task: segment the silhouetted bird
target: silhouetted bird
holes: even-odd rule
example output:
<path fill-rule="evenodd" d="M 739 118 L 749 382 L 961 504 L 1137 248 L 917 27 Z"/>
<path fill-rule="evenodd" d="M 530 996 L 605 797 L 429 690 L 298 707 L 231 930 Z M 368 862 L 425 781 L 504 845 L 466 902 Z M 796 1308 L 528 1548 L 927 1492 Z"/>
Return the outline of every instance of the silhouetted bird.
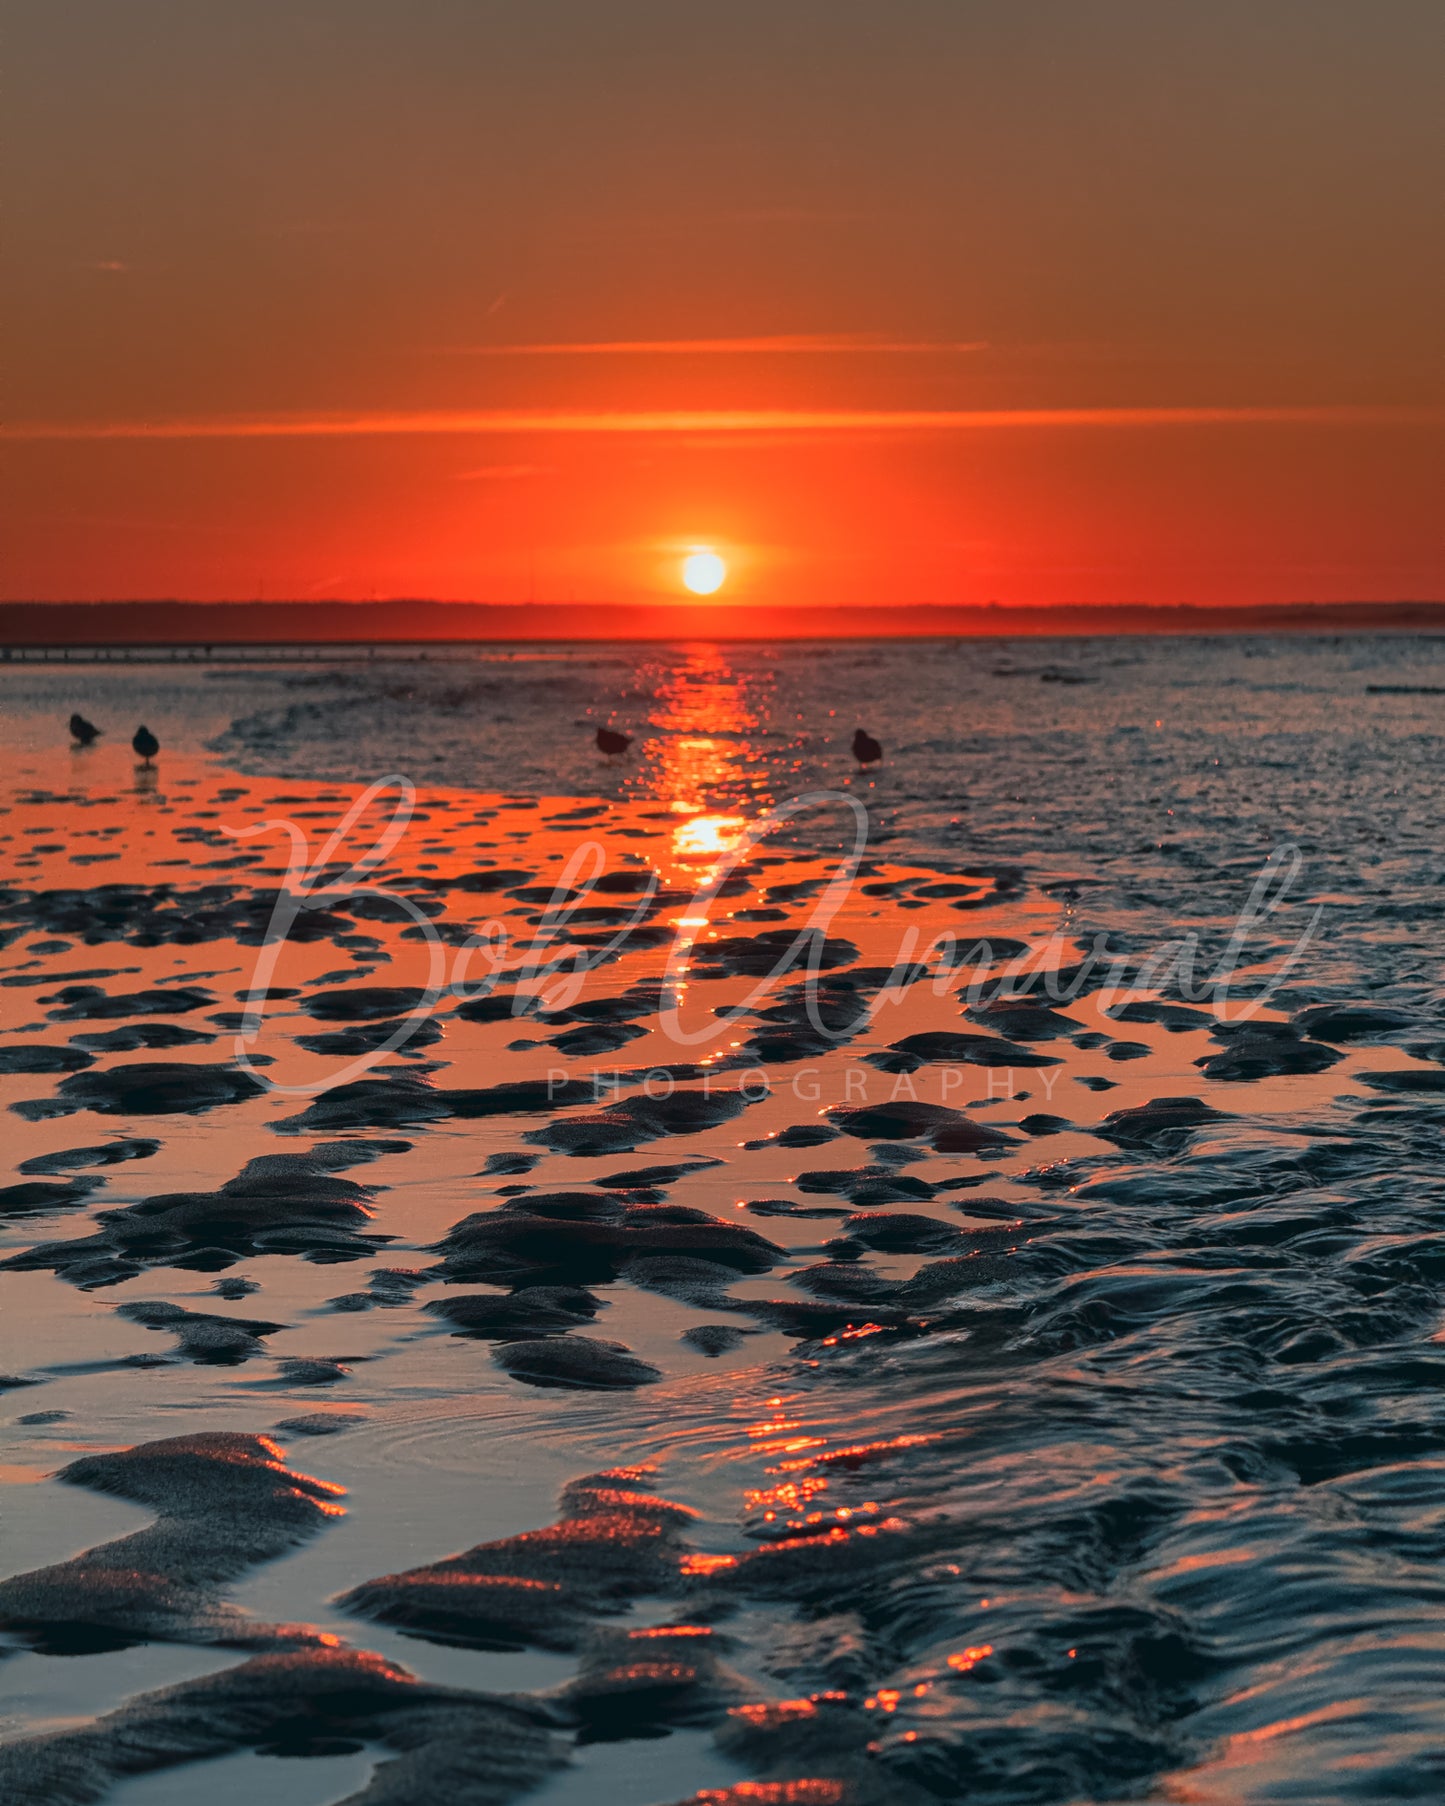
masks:
<path fill-rule="evenodd" d="M 74 741 L 81 746 L 90 746 L 102 730 L 78 713 L 73 713 L 69 721 L 69 731 Z"/>
<path fill-rule="evenodd" d="M 132 741 L 133 749 L 148 765 L 160 749 L 158 741 L 146 726 L 142 725 L 137 729 Z"/>
<path fill-rule="evenodd" d="M 880 762 L 884 754 L 880 743 L 860 727 L 855 731 L 852 744 L 852 752 L 861 770 L 870 764 Z"/>
<path fill-rule="evenodd" d="M 610 756 L 624 754 L 631 743 L 632 737 L 605 727 L 599 727 L 596 732 L 596 745 L 603 754 Z"/>

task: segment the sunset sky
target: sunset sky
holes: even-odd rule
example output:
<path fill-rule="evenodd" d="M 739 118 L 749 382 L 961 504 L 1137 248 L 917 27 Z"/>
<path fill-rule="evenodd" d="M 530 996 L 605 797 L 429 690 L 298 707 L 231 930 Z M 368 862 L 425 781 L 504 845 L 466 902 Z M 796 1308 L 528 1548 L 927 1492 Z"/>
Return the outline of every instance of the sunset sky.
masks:
<path fill-rule="evenodd" d="M 1439 477 L 1445 465 L 1444 4 L 1418 0 L 727 0 L 5 0 L 5 597 L 652 599 L 681 591 L 681 560 L 700 547 L 727 559 L 729 597 L 748 602 L 1243 602 L 1445 596 Z"/>

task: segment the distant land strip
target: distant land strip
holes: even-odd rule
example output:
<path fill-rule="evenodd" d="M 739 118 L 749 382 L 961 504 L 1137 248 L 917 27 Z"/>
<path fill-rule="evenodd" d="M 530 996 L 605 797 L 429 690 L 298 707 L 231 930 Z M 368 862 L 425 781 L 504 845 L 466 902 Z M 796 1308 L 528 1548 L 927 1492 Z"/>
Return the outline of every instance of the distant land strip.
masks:
<path fill-rule="evenodd" d="M 1347 602 L 1241 607 L 1122 605 L 1061 607 L 956 605 L 770 607 L 735 604 L 481 603 L 398 598 L 384 601 L 194 602 L 171 600 L 0 603 L 0 658 L 27 648 L 188 647 L 323 645 L 451 644 L 567 641 L 806 640 L 1067 636 L 1138 634 L 1164 635 L 1394 633 L 1445 634 L 1445 601 Z"/>

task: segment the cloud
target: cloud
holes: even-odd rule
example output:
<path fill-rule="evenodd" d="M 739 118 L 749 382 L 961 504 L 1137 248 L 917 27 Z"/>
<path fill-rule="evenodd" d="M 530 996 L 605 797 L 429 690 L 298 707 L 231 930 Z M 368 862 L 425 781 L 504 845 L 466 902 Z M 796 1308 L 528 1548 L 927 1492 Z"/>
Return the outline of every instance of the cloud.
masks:
<path fill-rule="evenodd" d="M 402 411 L 96 422 L 20 422 L 0 427 L 0 439 L 22 442 L 59 441 L 345 438 L 409 436 L 586 435 L 669 436 L 683 434 L 839 435 L 880 432 L 918 434 L 1031 429 L 1101 429 L 1281 425 L 1342 426 L 1412 426 L 1445 424 L 1445 406 L 1282 405 L 1278 406 L 1173 406 L 923 410 L 919 409 L 586 411 L 517 409 Z"/>
<path fill-rule="evenodd" d="M 500 357 L 724 355 L 911 354 L 960 354 L 988 349 L 987 341 L 923 341 L 892 339 L 882 335 L 856 334 L 807 334 L 681 339 L 518 343 L 437 348 L 437 355 Z"/>

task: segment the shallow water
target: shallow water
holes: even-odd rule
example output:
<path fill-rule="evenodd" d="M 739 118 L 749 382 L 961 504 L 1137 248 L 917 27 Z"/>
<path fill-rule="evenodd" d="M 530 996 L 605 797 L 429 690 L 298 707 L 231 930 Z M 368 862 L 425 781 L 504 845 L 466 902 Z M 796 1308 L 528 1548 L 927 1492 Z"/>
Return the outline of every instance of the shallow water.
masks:
<path fill-rule="evenodd" d="M 300 1621 L 448 1687 L 543 1694 L 570 1684 L 575 1651 L 462 1647 L 365 1620 L 335 1601 L 358 1583 L 552 1522 L 558 1490 L 579 1473 L 644 1463 L 660 1492 L 702 1514 L 687 1533 L 716 1590 L 633 1600 L 625 1625 L 710 1616 L 753 1702 L 839 1693 L 840 1799 L 1281 1801 L 1437 1798 L 1445 1768 L 1438 1564 L 1445 1508 L 1440 1281 L 1442 1062 L 1439 806 L 1445 652 L 1436 641 L 1380 640 L 540 649 L 449 665 L 307 671 L 3 670 L 0 689 L 9 770 L 0 1053 L 165 1021 L 209 1038 L 163 1049 L 93 1050 L 99 1075 L 141 1062 L 228 1063 L 259 952 L 242 905 L 285 875 L 285 835 L 236 842 L 221 829 L 284 817 L 319 845 L 362 784 L 395 770 L 417 783 L 419 813 L 373 877 L 457 931 L 499 919 L 527 946 L 573 848 L 594 836 L 611 870 L 661 875 L 660 924 L 697 933 L 679 1020 L 696 1043 L 680 1047 L 652 1008 L 627 1019 L 645 1032 L 600 1054 L 559 1049 L 536 1015 L 469 1022 L 447 996 L 432 1013 L 440 1038 L 403 1044 L 380 1065 L 434 1091 L 602 1072 L 597 1105 L 640 1096 L 649 1070 L 703 1058 L 720 1091 L 765 1072 L 769 1091 L 728 1120 L 581 1154 L 531 1138 L 589 1107 L 293 1127 L 312 1095 L 269 1090 L 195 1110 L 7 1111 L 5 1184 L 105 1180 L 59 1209 L 0 1216 L 0 1257 L 92 1234 L 97 1214 L 165 1193 L 214 1192 L 257 1157 L 344 1140 L 411 1143 L 340 1175 L 368 1188 L 375 1245 L 145 1249 L 92 1277 L 75 1262 L 0 1271 L 0 1372 L 35 1382 L 0 1394 L 4 1575 L 27 1573 L 148 1523 L 145 1508 L 45 1478 L 76 1455 L 205 1430 L 263 1431 L 306 1415 L 346 1417 L 336 1436 L 275 1432 L 293 1466 L 346 1487 L 345 1516 L 222 1590 L 259 1621 Z M 652 1190 L 769 1238 L 779 1263 L 701 1294 L 657 1290 L 639 1267 L 585 1280 L 602 1309 L 577 1332 L 623 1343 L 662 1376 L 631 1391 L 543 1389 L 513 1377 L 424 1305 L 486 1281 L 446 1282 L 433 1248 L 459 1220 L 633 1169 L 708 1160 Z M 1109 957 L 1021 1050 L 1055 1065 L 943 1059 L 900 1072 L 888 1049 L 912 1034 L 1006 1032 L 959 1002 L 974 966 L 904 987 L 849 1039 L 817 1049 L 766 1017 L 720 1023 L 760 982 L 709 959 L 708 942 L 802 926 L 833 863 L 851 795 L 869 811 L 869 864 L 827 927 L 851 952 L 817 981 L 922 955 L 940 934 Z M 267 1082 L 322 1085 L 355 1057 L 298 1045 L 356 1024 L 311 1013 L 317 993 L 427 984 L 433 950 L 416 925 L 345 907 L 282 953 L 252 1055 Z M 712 1745 L 708 1708 L 662 1735 L 579 1743 L 537 1800 L 661 1803 L 756 1778 L 828 1779 L 828 1760 L 785 1724 L 762 1753 Z M 18 1633 L 0 1671 L 0 1736 L 82 1722 L 142 1690 L 224 1670 L 244 1652 L 182 1639 L 87 1655 L 43 1654 Z M 377 1749 L 299 1761 L 245 1751 L 121 1783 L 116 1801 L 239 1800 L 337 1801 L 362 1785 Z M 1120 1019 L 1119 1002 L 1181 1001 L 1177 973 L 1139 971 L 1161 944 L 1196 935 L 1198 973 L 1216 973 L 1265 856 L 1290 843 L 1301 853 L 1295 885 L 1238 948 L 1230 992 L 1186 994 L 1198 1017 Z M 776 1141 L 832 1107 L 941 1103 L 1009 1138 L 978 1150 L 873 1130 L 805 1148 Z M 184 1359 L 174 1334 L 116 1313 L 137 1300 L 277 1325 L 236 1365 Z M 1267 1024 L 1327 1003 L 1385 1013 L 1241 1048 L 1216 1022 L 1265 987 Z M 706 907 L 688 899 L 761 810 L 827 791 L 745 858 L 744 881 Z M 582 998 L 614 998 L 660 974 L 666 935 L 588 973 Z M 1221 1114 L 1114 1136 L 1109 1114 L 1185 1095 Z M 150 1138 L 159 1148 L 116 1164 L 32 1175 L 21 1168 L 75 1148 Z M 365 1310 L 336 1309 L 380 1266 L 424 1269 L 416 1289 Z M 81 1096 L 62 1072 L 0 1075 L 4 1106 Z M 158 775 L 136 771 L 124 742 L 142 714 L 164 742 Z M 72 706 L 113 729 L 85 755 L 56 742 Z M 906 1213 L 955 1233 L 878 1247 L 877 1222 Z M 859 776 L 845 752 L 859 721 L 886 742 L 882 769 Z M 139 1014 L 119 1000 L 170 987 L 201 991 L 196 1007 Z M 589 743 L 599 721 L 639 732 L 628 758 L 608 766 Z M 704 1321 L 748 1332 L 715 1358 L 680 1338 Z M 460 875 L 511 868 L 535 874 L 493 891 L 459 889 Z M 299 1384 L 289 1358 L 340 1361 L 329 1383 Z M 832 1300 L 839 1325 L 803 1334 L 798 1309 Z M 738 1557 L 781 1544 L 767 1586 Z M 258 1288 L 229 1301 L 212 1288 L 241 1275 Z M 872 1167 L 841 1190 L 808 1177 Z"/>

